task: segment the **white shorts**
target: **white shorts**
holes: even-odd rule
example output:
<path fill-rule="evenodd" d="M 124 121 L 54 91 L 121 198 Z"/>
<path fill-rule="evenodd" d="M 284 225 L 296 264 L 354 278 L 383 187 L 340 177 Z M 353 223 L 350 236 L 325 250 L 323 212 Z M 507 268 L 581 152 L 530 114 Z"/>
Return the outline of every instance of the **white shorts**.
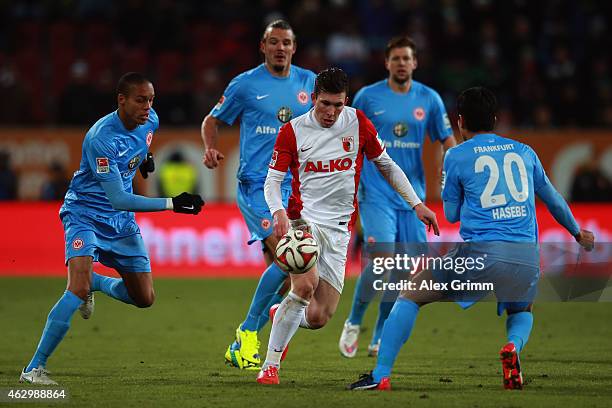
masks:
<path fill-rule="evenodd" d="M 312 233 L 319 246 L 319 257 L 317 263 L 317 269 L 319 277 L 327 282 L 340 293 L 342 293 L 344 282 L 348 247 L 351 235 L 350 231 L 333 228 L 309 222 Z"/>

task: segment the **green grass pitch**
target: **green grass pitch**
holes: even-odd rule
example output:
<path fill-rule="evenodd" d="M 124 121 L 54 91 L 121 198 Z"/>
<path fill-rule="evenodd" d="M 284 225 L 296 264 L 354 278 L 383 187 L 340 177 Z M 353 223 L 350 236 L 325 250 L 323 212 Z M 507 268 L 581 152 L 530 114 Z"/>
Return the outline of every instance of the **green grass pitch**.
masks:
<path fill-rule="evenodd" d="M 372 367 L 375 362 L 365 354 L 375 315 L 375 306 L 368 311 L 360 351 L 355 359 L 342 359 L 337 348 L 337 341 L 349 307 L 354 281 L 349 281 L 337 312 L 327 327 L 317 331 L 300 330 L 295 337 L 281 371 L 281 386 L 261 386 L 255 382 L 256 372 L 242 371 L 224 366 L 223 354 L 247 308 L 256 282 L 252 280 L 180 280 L 158 279 L 156 283 L 157 301 L 151 309 L 139 310 L 96 293 L 96 312 L 88 322 L 75 315 L 70 332 L 48 362 L 52 377 L 70 392 L 70 401 L 48 406 L 169 407 L 231 407 L 235 406 L 340 407 L 444 407 L 612 406 L 612 303 L 545 303 L 536 305 L 534 331 L 522 355 L 523 369 L 527 384 L 523 391 L 506 391 L 502 388 L 498 352 L 505 340 L 505 320 L 496 316 L 494 303 L 482 303 L 465 312 L 452 303 L 426 306 L 418 318 L 413 335 L 399 356 L 392 379 L 393 392 L 344 392 L 344 386 Z M 49 310 L 65 287 L 64 279 L 2 278 L 0 282 L 0 389 L 19 388 L 18 374 L 33 353 Z M 265 354 L 269 330 L 269 325 L 263 330 L 261 352 Z"/>

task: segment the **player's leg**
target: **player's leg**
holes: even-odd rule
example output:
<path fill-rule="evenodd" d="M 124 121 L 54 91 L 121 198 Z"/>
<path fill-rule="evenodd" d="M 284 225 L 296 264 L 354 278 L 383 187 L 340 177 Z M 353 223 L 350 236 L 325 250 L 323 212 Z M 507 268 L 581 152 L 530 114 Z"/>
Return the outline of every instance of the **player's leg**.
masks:
<path fill-rule="evenodd" d="M 272 305 L 280 303 L 282 300 L 281 290 L 285 287 L 285 282 L 287 282 L 287 274 L 278 265 L 274 263 L 275 257 L 275 250 L 279 240 L 272 234 L 265 238 L 262 243 L 264 250 L 264 256 L 269 263 L 267 268 L 261 276 L 251 302 L 246 318 L 240 326 L 241 330 L 258 331 L 265 326 L 268 320 L 268 311 Z"/>
<path fill-rule="evenodd" d="M 425 270 L 415 275 L 412 281 L 417 289 L 402 292 L 395 303 L 384 325 L 376 365 L 374 369 L 370 374 L 364 375 L 357 381 L 349 385 L 348 389 L 355 390 L 378 389 L 390 389 L 389 377 L 393 366 L 399 352 L 410 336 L 420 309 L 424 305 L 444 299 L 446 293 L 427 289 L 419 290 L 422 282 L 438 281 L 430 270 Z"/>
<path fill-rule="evenodd" d="M 419 244 L 427 242 L 426 231 L 424 224 L 417 218 L 415 212 L 411 210 L 396 210 L 395 215 L 396 229 L 397 233 L 395 241 L 399 243 L 398 248 L 402 250 L 402 253 L 406 253 L 411 256 L 418 256 L 426 251 L 426 247 L 422 248 Z M 368 356 L 376 356 L 378 352 L 383 326 L 392 309 L 398 294 L 396 291 L 387 290 L 383 295 L 380 302 L 378 315 L 374 331 L 368 349 Z M 392 282 L 397 282 L 404 276 L 394 269 L 388 280 Z"/>
<path fill-rule="evenodd" d="M 266 384 L 278 384 L 278 369 L 283 353 L 292 337 L 300 326 L 307 328 L 319 328 L 324 326 L 336 309 L 343 286 L 347 251 L 350 238 L 350 232 L 342 230 L 336 230 L 311 224 L 311 231 L 319 246 L 319 257 L 316 265 L 304 274 L 290 274 L 292 289 L 280 305 L 276 312 L 271 331 L 266 360 L 258 377 L 258 382 Z"/>
<path fill-rule="evenodd" d="M 113 298 L 140 308 L 145 308 L 152 305 L 155 297 L 153 287 L 150 262 L 144 242 L 135 221 L 130 221 L 125 229 L 133 233 L 129 235 L 116 237 L 112 239 L 101 239 L 102 243 L 98 262 L 116 270 L 122 278 L 109 277 L 93 273 L 92 286 L 92 291 L 101 291 Z"/>
<path fill-rule="evenodd" d="M 344 325 L 339 341 L 339 350 L 343 356 L 350 358 L 356 355 L 358 348 L 358 339 L 363 318 L 368 307 L 376 294 L 373 286 L 374 280 L 382 278 L 373 273 L 373 263 L 369 261 L 358 278 L 353 296 L 350 313 Z M 364 241 L 368 244 L 388 245 L 396 240 L 396 231 L 395 211 L 390 208 L 374 205 L 370 203 L 361 203 L 360 208 L 360 218 L 364 235 Z M 370 257 L 385 256 L 390 256 L 390 253 L 372 253 Z"/>
<path fill-rule="evenodd" d="M 22 372 L 20 381 L 47 385 L 56 383 L 47 376 L 46 368 L 47 360 L 62 340 L 69 329 L 71 319 L 74 313 L 88 296 L 90 289 L 93 256 L 81 256 L 68 259 L 68 282 L 66 290 L 50 311 L 40 340 L 32 359 Z M 91 242 L 92 233 L 83 233 L 83 237 L 78 245 L 80 250 L 83 242 Z M 67 239 L 67 243 L 72 243 L 73 239 Z"/>
<path fill-rule="evenodd" d="M 519 357 L 520 353 L 527 342 L 532 329 L 533 323 L 532 304 L 528 303 L 512 302 L 505 305 L 507 315 L 506 326 L 508 343 L 504 345 L 500 351 L 500 359 L 502 363 L 503 383 L 505 389 L 523 389 L 523 376 Z"/>
<path fill-rule="evenodd" d="M 507 315 L 506 324 L 507 342 L 500 351 L 500 358 L 502 363 L 503 381 L 504 389 L 523 389 L 523 375 L 519 356 L 528 341 L 533 325 L 532 303 L 535 297 L 540 273 L 538 267 L 507 263 L 503 263 L 504 269 L 496 272 L 495 279 L 495 292 L 498 299 L 498 315 L 502 315 L 505 309 Z"/>
<path fill-rule="evenodd" d="M 237 203 L 251 234 L 250 245 L 258 240 L 262 242 L 263 252 L 267 267 L 261 276 L 254 294 L 246 317 L 236 330 L 236 340 L 228 346 L 225 355 L 226 364 L 243 369 L 259 369 L 260 362 L 258 332 L 268 322 L 268 314 L 270 306 L 279 302 L 282 298 L 279 292 L 287 278 L 287 274 L 283 271 L 273 262 L 277 240 L 272 233 L 272 218 L 264 198 L 262 185 L 239 183 L 237 193 Z M 285 204 L 289 196 L 289 190 L 283 190 L 283 197 Z"/>
<path fill-rule="evenodd" d="M 270 335 L 267 354 L 260 375 L 271 367 L 278 369 L 280 366 L 281 357 L 290 340 L 293 336 L 304 319 L 305 313 L 319 283 L 319 279 L 316 265 L 308 271 L 302 274 L 290 274 L 292 286 L 291 290 L 280 304 L 276 312 Z"/>

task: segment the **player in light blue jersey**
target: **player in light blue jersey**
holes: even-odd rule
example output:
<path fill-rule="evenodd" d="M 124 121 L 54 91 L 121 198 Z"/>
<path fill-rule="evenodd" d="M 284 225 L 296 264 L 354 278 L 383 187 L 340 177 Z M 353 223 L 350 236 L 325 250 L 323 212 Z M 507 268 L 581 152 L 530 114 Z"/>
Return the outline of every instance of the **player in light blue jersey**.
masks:
<path fill-rule="evenodd" d="M 49 313 L 43 333 L 33 358 L 21 373 L 20 381 L 45 385 L 57 384 L 47 376 L 46 361 L 69 330 L 72 315 L 78 308 L 83 318 L 88 319 L 93 311 L 93 292 L 100 291 L 117 300 L 143 308 L 151 306 L 155 300 L 149 258 L 133 212 L 173 210 L 178 213 L 199 214 L 203 204 L 202 197 L 184 192 L 175 198 L 150 198 L 132 194 L 132 181 L 138 168 L 144 177 L 154 170 L 153 157 L 148 152 L 153 136 L 159 125 L 158 116 L 152 108 L 154 93 L 153 84 L 139 73 L 127 73 L 119 80 L 117 91 L 118 109 L 97 121 L 89 130 L 84 138 L 80 168 L 74 174 L 60 211 L 65 233 L 65 261 L 68 268 L 68 280 L 67 289 Z M 112 278 L 93 273 L 93 262 L 99 262 L 116 270 L 122 278 Z"/>
<path fill-rule="evenodd" d="M 237 202 L 251 235 L 249 242 L 262 241 L 262 248 L 267 268 L 262 275 L 245 319 L 236 330 L 236 340 L 226 349 L 225 358 L 227 363 L 238 368 L 259 369 L 260 362 L 258 332 L 268 322 L 268 312 L 271 305 L 279 303 L 286 288 L 283 284 L 288 276 L 274 263 L 275 251 L 278 240 L 272 233 L 272 217 L 264 198 L 263 186 L 267 175 L 268 165 L 280 127 L 291 119 L 307 112 L 311 106 L 310 95 L 314 89 L 315 73 L 290 64 L 296 49 L 295 36 L 291 27 L 286 21 L 278 20 L 267 25 L 260 43 L 260 50 L 264 56 L 264 63 L 235 77 L 230 83 L 218 103 L 202 122 L 202 136 L 205 146 L 204 164 L 213 170 L 225 156 L 217 150 L 218 125 L 225 124 L 231 125 L 240 117 L 240 162 L 237 176 L 238 180 Z M 289 175 L 282 184 L 283 201 L 286 206 L 291 192 L 290 186 L 291 180 Z"/>
<path fill-rule="evenodd" d="M 549 181 L 536 154 L 529 146 L 494 134 L 496 103 L 495 97 L 488 89 L 478 87 L 465 90 L 457 99 L 458 125 L 464 143 L 448 151 L 444 160 L 445 182 L 442 195 L 445 215 L 450 222 L 461 221 L 461 236 L 466 242 L 448 253 L 444 259 L 451 261 L 472 258 L 476 266 L 469 271 L 448 270 L 439 266 L 419 272 L 411 281 L 413 287 L 400 294 L 384 327 L 376 368 L 347 387 L 353 390 L 390 390 L 390 374 L 399 350 L 409 338 L 420 308 L 429 303 L 446 299 L 461 302 L 462 307 L 468 307 L 491 291 L 483 289 L 471 292 L 460 283 L 490 283 L 497 298 L 499 315 L 506 311 L 507 342 L 500 351 L 504 389 L 520 389 L 524 386 L 519 356 L 529 337 L 533 325 L 532 304 L 539 277 L 539 258 L 537 248 L 537 222 L 535 208 L 535 195 L 544 202 L 556 220 L 571 233 L 584 249 L 593 250 L 595 236 L 589 231 L 580 229 L 567 204 Z"/>
<path fill-rule="evenodd" d="M 385 50 L 385 66 L 389 73 L 388 78 L 363 88 L 355 96 L 353 106 L 363 111 L 375 126 L 389 154 L 409 178 L 421 200 L 425 201 L 425 179 L 422 156 L 426 134 L 432 142 L 440 142 L 445 151 L 456 144 L 444 105 L 437 92 L 412 78 L 412 73 L 417 68 L 416 46 L 410 38 L 402 36 L 391 39 Z M 364 161 L 358 196 L 361 222 L 365 241 L 369 243 L 414 242 L 426 242 L 425 228 L 402 198 L 387 183 L 371 162 Z M 351 358 L 356 356 L 363 317 L 373 296 L 372 283 L 376 278 L 370 262 L 364 269 L 357 282 L 350 313 L 339 340 L 339 348 L 342 355 Z M 378 317 L 368 349 L 368 355 L 376 356 L 383 325 L 390 312 L 397 293 L 389 292 L 384 295 L 379 307 Z"/>

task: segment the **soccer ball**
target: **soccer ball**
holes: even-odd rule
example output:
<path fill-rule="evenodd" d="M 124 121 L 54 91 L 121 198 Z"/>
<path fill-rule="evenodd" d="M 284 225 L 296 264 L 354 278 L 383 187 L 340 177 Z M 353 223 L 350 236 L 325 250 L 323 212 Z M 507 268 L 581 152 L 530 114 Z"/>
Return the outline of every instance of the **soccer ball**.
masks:
<path fill-rule="evenodd" d="M 316 264 L 319 253 L 319 248 L 317 243 L 313 236 L 308 232 L 298 229 L 290 229 L 281 239 L 277 245 L 276 250 L 276 254 L 278 265 L 286 272 L 298 274 L 304 273 Z"/>

